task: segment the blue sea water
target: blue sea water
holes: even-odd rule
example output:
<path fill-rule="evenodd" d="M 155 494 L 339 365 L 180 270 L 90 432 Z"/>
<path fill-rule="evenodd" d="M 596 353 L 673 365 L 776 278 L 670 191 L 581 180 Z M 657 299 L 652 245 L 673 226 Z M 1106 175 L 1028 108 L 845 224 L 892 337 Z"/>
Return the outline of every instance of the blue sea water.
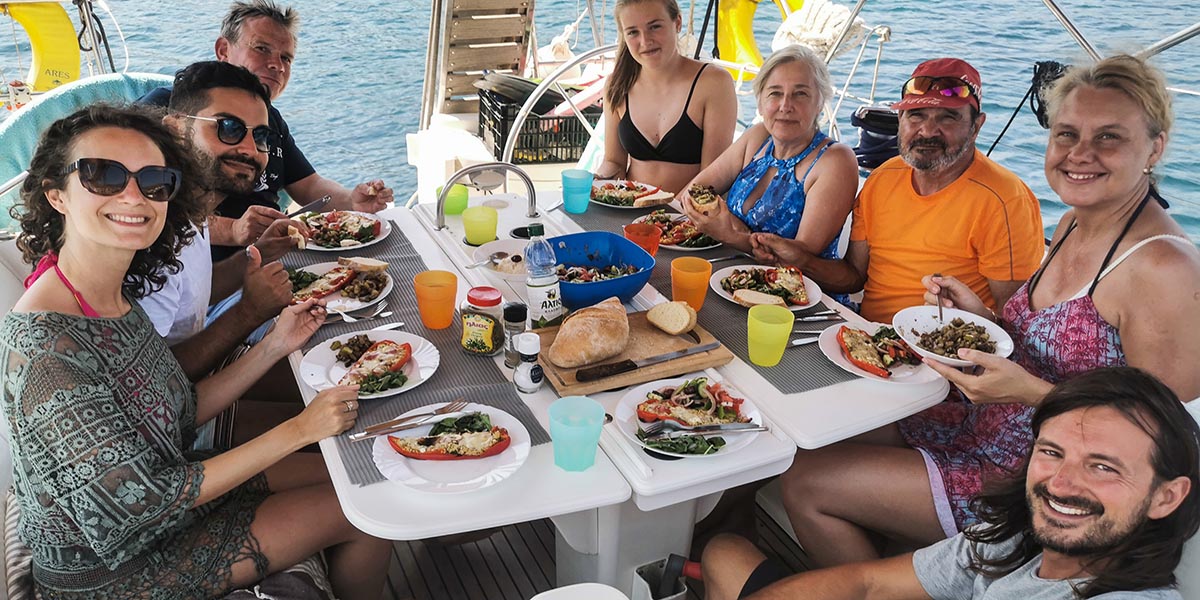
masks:
<path fill-rule="evenodd" d="M 417 130 L 430 8 L 428 0 L 358 0 L 341 3 L 313 0 L 291 0 L 303 17 L 294 75 L 278 104 L 302 149 L 321 174 L 349 184 L 379 176 L 395 188 L 397 198 L 406 198 L 416 184 L 415 168 L 408 167 L 404 134 Z M 964 58 L 980 69 L 984 82 L 984 110 L 989 116 L 979 139 L 984 150 L 997 137 L 1029 86 L 1034 61 L 1081 62 L 1087 56 L 1041 3 L 1035 0 L 998 0 L 989 4 L 959 0 L 875 0 L 862 13 L 868 24 L 890 26 L 892 39 L 884 46 L 877 99 L 891 102 L 914 65 L 926 58 L 950 55 Z M 111 8 L 126 36 L 131 70 L 170 74 L 184 64 L 213 57 L 213 44 L 229 0 L 192 0 L 185 2 L 110 0 Z M 1152 3 L 1116 3 L 1087 0 L 1064 0 L 1059 4 L 1101 53 L 1137 50 L 1200 20 L 1200 5 L 1193 0 L 1162 0 Z M 1176 120 L 1164 162 L 1157 171 L 1162 192 L 1173 204 L 1172 212 L 1196 240 L 1200 240 L 1200 95 L 1175 95 Z M 1043 201 L 1047 230 L 1052 229 L 1063 208 L 1045 182 L 1041 163 L 1046 136 L 1026 107 L 991 156 L 1023 177 Z M 1192 40 L 1165 52 L 1155 60 L 1173 86 L 1200 91 L 1200 40 Z M 583 0 L 538 0 L 536 24 L 539 42 L 547 43 L 587 5 Z M 765 53 L 782 18 L 773 3 L 761 1 L 755 23 L 759 46 Z M 20 77 L 13 44 L 26 44 L 19 35 L 7 41 L 0 35 L 0 65 L 6 78 Z M 594 1 L 603 12 L 605 42 L 615 40 L 610 0 Z M 700 29 L 706 0 L 679 0 L 686 18 L 694 2 L 694 28 Z M 836 59 L 831 69 L 839 86 L 850 64 L 853 53 Z M 856 78 L 851 89 L 864 96 L 869 90 L 869 68 Z M 855 138 L 844 109 L 838 121 L 851 144 Z M 591 36 L 585 22 L 577 50 L 589 49 Z M 744 121 L 753 117 L 753 99 L 747 96 L 742 103 Z M 114 50 L 120 67 L 123 49 L 117 41 Z M 19 48 L 28 68 L 28 46 Z M 115 28 L 106 21 L 109 37 L 116 37 Z"/>

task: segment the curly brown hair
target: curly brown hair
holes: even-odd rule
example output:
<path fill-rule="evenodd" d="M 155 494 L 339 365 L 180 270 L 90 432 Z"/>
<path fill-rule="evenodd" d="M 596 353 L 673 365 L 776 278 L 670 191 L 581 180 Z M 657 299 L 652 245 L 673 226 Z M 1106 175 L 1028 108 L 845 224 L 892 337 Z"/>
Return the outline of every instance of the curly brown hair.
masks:
<path fill-rule="evenodd" d="M 33 264 L 46 254 L 60 251 L 64 241 L 64 217 L 52 207 L 45 191 L 65 188 L 67 176 L 65 172 L 77 139 L 89 131 L 103 127 L 112 127 L 137 131 L 151 140 L 160 149 L 166 166 L 178 169 L 182 174 L 181 187 L 169 202 L 165 226 L 156 240 L 147 248 L 137 251 L 126 273 L 122 288 L 127 295 L 139 299 L 161 289 L 169 272 L 177 273 L 182 267 L 177 255 L 190 241 L 207 214 L 203 191 L 197 184 L 203 180 L 199 166 L 174 133 L 162 121 L 162 112 L 146 107 L 97 104 L 82 109 L 52 124 L 43 134 L 32 159 L 20 195 L 20 201 L 10 209 L 10 215 L 20 222 L 22 231 L 16 240 L 26 262 Z"/>

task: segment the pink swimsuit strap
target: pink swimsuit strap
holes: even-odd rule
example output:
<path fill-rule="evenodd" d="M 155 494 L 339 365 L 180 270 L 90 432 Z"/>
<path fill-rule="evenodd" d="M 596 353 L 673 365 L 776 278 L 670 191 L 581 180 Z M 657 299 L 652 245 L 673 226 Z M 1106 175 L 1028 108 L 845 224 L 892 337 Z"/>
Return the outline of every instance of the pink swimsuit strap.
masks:
<path fill-rule="evenodd" d="M 83 297 L 69 281 L 59 268 L 57 262 L 57 256 L 53 251 L 43 256 L 38 262 L 33 271 L 24 281 L 25 288 L 29 288 L 42 274 L 52 269 L 75 298 L 84 316 L 96 318 L 101 317 L 86 301 Z"/>

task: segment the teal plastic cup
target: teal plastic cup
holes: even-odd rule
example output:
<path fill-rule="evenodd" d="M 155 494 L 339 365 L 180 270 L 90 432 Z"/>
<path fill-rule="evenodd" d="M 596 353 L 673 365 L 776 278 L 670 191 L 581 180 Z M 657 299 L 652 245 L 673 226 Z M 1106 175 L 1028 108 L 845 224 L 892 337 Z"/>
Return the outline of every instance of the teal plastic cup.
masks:
<path fill-rule="evenodd" d="M 549 406 L 550 435 L 552 440 L 555 465 L 567 471 L 584 471 L 593 465 L 605 416 L 603 406 L 590 398 L 582 396 L 570 396 L 559 399 Z"/>
<path fill-rule="evenodd" d="M 579 214 L 586 212 L 590 199 L 593 180 L 593 174 L 587 170 L 577 169 L 562 170 L 561 176 L 563 188 L 564 210 L 569 213 Z"/>
<path fill-rule="evenodd" d="M 451 188 L 447 195 L 444 206 L 444 213 L 448 215 L 457 215 L 462 213 L 466 208 L 468 204 L 468 189 L 465 185 L 459 184 L 454 184 Z M 436 194 L 440 195 L 444 186 L 439 186 L 436 190 Z"/>

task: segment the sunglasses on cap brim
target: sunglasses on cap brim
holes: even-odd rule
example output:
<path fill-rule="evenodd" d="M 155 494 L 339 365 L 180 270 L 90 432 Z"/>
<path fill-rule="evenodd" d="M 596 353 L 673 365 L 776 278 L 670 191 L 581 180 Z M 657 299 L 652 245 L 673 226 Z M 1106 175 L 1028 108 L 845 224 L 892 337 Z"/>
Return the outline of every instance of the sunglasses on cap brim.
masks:
<path fill-rule="evenodd" d="M 972 86 L 963 79 L 951 77 L 939 77 L 919 76 L 910 78 L 902 87 L 902 96 L 915 95 L 937 94 L 946 97 L 973 98 L 978 102 L 979 98 Z"/>
<path fill-rule="evenodd" d="M 269 152 L 272 144 L 278 144 L 279 135 L 268 126 L 262 125 L 250 130 L 246 124 L 238 118 L 226 116 L 222 117 L 208 117 L 193 115 L 184 115 L 188 118 L 216 123 L 218 140 L 232 146 L 241 143 L 249 130 L 254 140 L 256 149 L 261 152 Z"/>
<path fill-rule="evenodd" d="M 114 160 L 95 158 L 80 158 L 66 167 L 62 174 L 65 176 L 77 171 L 81 185 L 88 191 L 103 196 L 113 196 L 122 192 L 126 187 L 130 178 L 134 179 L 142 196 L 151 201 L 165 202 L 173 198 L 181 186 L 182 174 L 178 169 L 162 166 L 146 166 L 135 172 L 131 172 L 121 163 Z"/>

